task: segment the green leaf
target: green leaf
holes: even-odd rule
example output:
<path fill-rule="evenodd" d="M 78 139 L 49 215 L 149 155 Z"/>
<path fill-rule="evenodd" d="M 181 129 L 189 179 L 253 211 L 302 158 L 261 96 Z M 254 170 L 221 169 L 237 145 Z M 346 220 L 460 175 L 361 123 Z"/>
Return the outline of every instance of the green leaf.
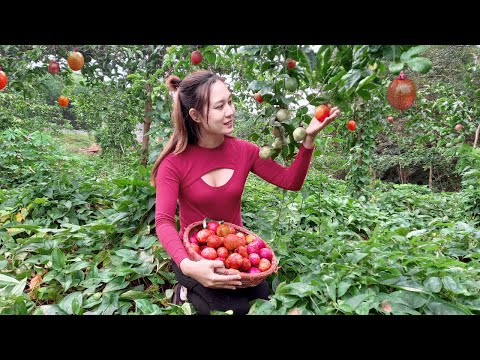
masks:
<path fill-rule="evenodd" d="M 214 64 L 216 59 L 216 54 L 211 52 L 204 52 L 203 55 L 206 60 L 209 64 Z"/>
<path fill-rule="evenodd" d="M 405 63 L 413 70 L 419 72 L 423 74 L 427 73 L 432 68 L 432 64 L 430 60 L 427 58 L 417 57 L 419 58 L 414 58 Z"/>
<path fill-rule="evenodd" d="M 359 96 L 365 100 L 369 100 L 371 98 L 371 94 L 370 91 L 369 91 L 364 88 L 357 91 L 356 91 Z"/>
<path fill-rule="evenodd" d="M 140 311 L 140 313 L 148 315 L 155 315 L 162 314 L 162 309 L 158 306 L 145 299 L 138 299 L 134 301 L 137 307 L 137 311 Z"/>
<path fill-rule="evenodd" d="M 118 297 L 121 299 L 132 300 L 139 299 L 143 299 L 148 297 L 148 294 L 143 291 L 130 290 L 123 293 Z M 172 289 L 168 289 L 166 290 L 170 290 Z"/>
<path fill-rule="evenodd" d="M 371 295 L 368 294 L 359 294 L 348 298 L 344 298 L 345 303 L 349 305 L 350 305 L 353 310 L 358 306 L 366 299 Z"/>
<path fill-rule="evenodd" d="M 334 75 L 332 74 L 333 76 L 329 78 L 327 83 L 330 84 L 335 84 L 339 80 L 347 73 L 343 68 L 339 68 L 338 72 Z"/>
<path fill-rule="evenodd" d="M 317 57 L 315 71 L 317 78 L 324 75 L 328 63 L 332 52 L 328 47 L 327 45 L 322 45 L 318 50 L 316 55 Z"/>
<path fill-rule="evenodd" d="M 181 305 L 181 309 L 183 310 L 185 316 L 186 315 L 192 315 L 193 313 L 191 305 L 189 302 L 186 302 Z M 229 309 L 227 312 L 227 314 L 229 310 L 230 311 Z"/>
<path fill-rule="evenodd" d="M 13 287 L 10 293 L 12 295 L 21 296 L 23 293 L 25 289 L 27 281 L 27 280 L 26 276 L 23 280 L 21 280 L 18 284 Z"/>
<path fill-rule="evenodd" d="M 352 264 L 356 264 L 357 263 L 362 259 L 368 255 L 368 253 L 363 253 L 358 252 L 351 254 L 352 253 L 347 254 L 347 258 Z"/>
<path fill-rule="evenodd" d="M 404 65 L 404 63 L 403 62 L 397 63 L 393 63 L 393 62 L 389 64 L 389 71 L 394 74 L 399 74 L 402 69 L 403 69 Z"/>
<path fill-rule="evenodd" d="M 100 305 L 97 310 L 83 313 L 86 315 L 112 315 L 119 307 L 118 295 L 114 293 L 108 293 L 103 295 L 102 299 L 102 303 Z"/>
<path fill-rule="evenodd" d="M 400 299 L 402 303 L 408 306 L 413 309 L 416 309 L 422 307 L 427 301 L 427 299 L 426 299 L 420 295 L 412 292 L 406 291 L 398 291 L 390 294 L 393 298 Z"/>
<path fill-rule="evenodd" d="M 83 308 L 85 309 L 90 308 L 101 303 L 102 301 L 102 293 L 100 292 L 98 292 L 93 294 L 89 297 L 83 302 Z"/>
<path fill-rule="evenodd" d="M 352 285 L 352 281 L 348 279 L 339 283 L 337 289 L 337 295 L 338 297 L 342 297 L 348 290 L 351 286 Z"/>
<path fill-rule="evenodd" d="M 345 82 L 346 83 L 342 86 L 346 91 L 351 93 L 354 89 L 355 86 L 361 77 L 363 72 L 359 69 L 350 69 L 347 74 L 345 74 L 342 78 Z"/>
<path fill-rule="evenodd" d="M 461 284 L 457 282 L 457 280 L 449 276 L 446 276 L 442 278 L 442 282 L 445 288 L 446 289 L 451 291 L 456 294 L 461 294 L 464 290 L 463 286 L 461 286 Z"/>
<path fill-rule="evenodd" d="M 308 81 L 308 84 L 311 84 L 312 80 L 312 71 L 313 71 L 316 64 L 316 57 L 314 52 L 310 50 L 301 50 L 299 54 L 299 62 L 300 60 L 302 64 L 305 64 L 304 68 L 305 70 L 305 74 Z"/>
<path fill-rule="evenodd" d="M 361 90 L 362 88 L 368 84 L 374 79 L 376 78 L 376 73 L 372 73 L 372 74 L 364 78 L 359 82 L 357 87 L 356 90 L 357 91 Z"/>
<path fill-rule="evenodd" d="M 267 92 L 271 91 L 272 87 L 272 86 L 271 82 L 261 81 L 255 80 L 251 82 L 248 87 L 249 90 L 257 91 L 261 89 L 269 89 Z"/>
<path fill-rule="evenodd" d="M 296 283 L 292 283 L 282 286 L 277 287 L 276 293 L 279 294 L 291 295 L 295 295 L 299 297 L 303 297 L 312 295 L 314 293 L 315 289 L 314 287 L 310 285 L 297 282 Z"/>
<path fill-rule="evenodd" d="M 26 224 L 20 224 L 13 226 L 18 229 L 35 230 L 40 229 L 40 226 L 36 225 Z M 62 229 L 51 229 L 53 230 L 62 231 Z"/>
<path fill-rule="evenodd" d="M 0 274 L 0 286 L 16 285 L 20 282 L 16 279 L 12 277 L 2 274 Z"/>
<path fill-rule="evenodd" d="M 462 315 L 469 314 L 469 312 L 464 309 L 454 305 L 454 304 L 445 303 L 437 302 L 432 302 L 427 304 L 427 308 L 435 315 Z"/>
<path fill-rule="evenodd" d="M 139 258 L 139 254 L 138 251 L 127 249 L 120 249 L 116 251 L 115 250 L 115 254 L 122 258 L 122 261 L 127 263 L 138 264 L 141 262 Z"/>
<path fill-rule="evenodd" d="M 58 272 L 54 270 L 50 270 L 45 276 L 44 275 L 43 282 L 46 283 L 54 279 L 58 274 Z"/>
<path fill-rule="evenodd" d="M 403 62 L 407 62 L 411 60 L 414 56 L 426 51 L 427 50 L 428 50 L 430 46 L 426 45 L 420 45 L 411 48 L 405 52 L 402 53 L 400 57 L 400 61 Z"/>
<path fill-rule="evenodd" d="M 387 60 L 393 62 L 398 58 L 398 54 L 400 53 L 400 46 L 398 45 L 393 45 L 391 46 L 385 46 L 383 50 L 383 57 Z"/>
<path fill-rule="evenodd" d="M 381 228 L 379 223 L 376 225 L 372 234 L 369 238 L 370 243 L 371 242 L 375 242 L 377 238 Z"/>
<path fill-rule="evenodd" d="M 397 315 L 403 315 L 407 314 L 414 315 L 422 315 L 419 312 L 403 304 L 394 302 L 391 302 L 390 304 L 392 308 L 392 314 Z"/>
<path fill-rule="evenodd" d="M 423 284 L 427 289 L 434 293 L 437 293 L 441 291 L 442 287 L 442 283 L 439 277 L 431 277 L 427 279 L 426 279 Z"/>
<path fill-rule="evenodd" d="M 94 231 L 103 230 L 112 230 L 112 232 L 115 228 L 116 230 L 116 226 L 111 224 L 94 224 L 90 226 L 90 230 Z"/>
<path fill-rule="evenodd" d="M 256 142 L 260 137 L 260 135 L 256 133 L 252 133 L 254 134 L 250 135 L 250 139 L 254 142 Z"/>
<path fill-rule="evenodd" d="M 368 302 L 364 302 L 357 306 L 354 310 L 356 314 L 361 315 L 368 315 L 371 307 L 372 307 L 370 303 Z"/>
<path fill-rule="evenodd" d="M 345 75 L 346 71 L 342 69 L 334 76 L 328 79 L 328 81 L 327 85 L 324 86 L 323 90 L 330 90 L 334 88 L 334 87 L 338 85 L 337 82 Z"/>
<path fill-rule="evenodd" d="M 81 308 L 83 301 L 83 296 L 81 292 L 77 291 L 69 294 L 62 299 L 58 304 L 59 307 L 67 314 L 78 314 L 78 312 L 75 312 L 73 308 L 74 308 L 73 302 L 75 302 L 77 307 Z"/>
<path fill-rule="evenodd" d="M 317 106 L 323 104 L 330 100 L 329 99 L 327 96 L 314 94 L 307 95 L 307 101 L 308 101 L 310 105 Z"/>
<path fill-rule="evenodd" d="M 103 293 L 119 290 L 126 288 L 130 283 L 128 281 L 124 281 L 124 277 L 116 277 L 107 284 L 103 290 Z"/>
<path fill-rule="evenodd" d="M 41 309 L 42 314 L 47 315 L 68 315 L 57 305 L 44 305 L 40 306 L 40 311 Z"/>
<path fill-rule="evenodd" d="M 16 297 L 13 305 L 10 309 L 10 314 L 21 315 L 28 315 L 29 313 L 27 309 L 26 302 L 26 301 L 24 297 L 17 296 L 19 297 Z"/>
<path fill-rule="evenodd" d="M 291 97 L 279 96 L 279 99 L 286 105 L 287 105 L 295 100 L 294 97 Z M 287 121 L 289 121 L 288 119 Z"/>
<path fill-rule="evenodd" d="M 240 54 L 253 55 L 259 51 L 260 51 L 261 47 L 258 45 L 245 45 L 247 46 L 243 46 L 238 49 L 238 53 Z"/>
<path fill-rule="evenodd" d="M 158 238 L 155 236 L 142 236 L 138 242 L 138 248 L 148 249 L 152 247 L 152 245 L 158 243 Z"/>
<path fill-rule="evenodd" d="M 53 269 L 58 270 L 60 270 L 64 268 L 65 267 L 66 259 L 65 255 L 63 253 L 59 248 L 55 248 L 52 252 L 52 256 L 51 261 L 52 259 L 52 265 Z"/>
<path fill-rule="evenodd" d="M 113 224 L 126 217 L 130 215 L 130 213 L 128 212 L 122 212 L 120 213 L 113 214 L 109 217 L 109 221 Z"/>
<path fill-rule="evenodd" d="M 274 313 L 276 306 L 276 302 L 274 297 L 271 301 L 268 301 L 257 299 L 252 306 L 249 311 L 249 314 L 264 315 L 266 315 Z"/>
<path fill-rule="evenodd" d="M 297 302 L 301 296 L 295 295 L 277 295 L 276 298 L 279 302 L 281 302 L 283 307 L 288 308 L 292 308 Z"/>
<path fill-rule="evenodd" d="M 338 306 L 339 310 L 347 314 L 351 314 L 353 313 L 353 309 L 351 305 L 342 300 L 339 300 L 338 302 Z"/>
<path fill-rule="evenodd" d="M 429 230 L 425 229 L 418 229 L 420 230 L 415 230 L 410 232 L 406 235 L 407 239 L 415 236 L 419 236 L 424 234 Z"/>
<path fill-rule="evenodd" d="M 83 269 L 87 267 L 93 266 L 93 264 L 87 261 L 79 261 L 69 265 L 69 266 L 64 269 L 64 272 L 67 273 L 72 272 Z"/>
<path fill-rule="evenodd" d="M 325 284 L 327 289 L 327 293 L 330 298 L 334 301 L 336 301 L 336 284 L 333 282 L 329 283 L 327 283 Z"/>
<path fill-rule="evenodd" d="M 397 287 L 411 292 L 415 292 L 428 293 L 425 289 L 421 284 L 414 280 L 406 280 L 404 281 L 400 281 L 394 285 Z"/>
<path fill-rule="evenodd" d="M 64 291 L 67 291 L 71 286 L 73 282 L 73 273 L 65 274 L 67 273 L 60 272 L 57 277 L 56 279 L 63 287 Z"/>

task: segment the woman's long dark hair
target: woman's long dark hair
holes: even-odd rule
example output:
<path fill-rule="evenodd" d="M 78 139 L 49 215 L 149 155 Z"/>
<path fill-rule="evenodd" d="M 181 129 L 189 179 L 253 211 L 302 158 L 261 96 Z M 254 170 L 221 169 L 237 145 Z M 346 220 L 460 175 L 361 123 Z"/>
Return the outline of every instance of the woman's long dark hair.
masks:
<path fill-rule="evenodd" d="M 183 80 L 176 76 L 170 76 L 166 81 L 169 88 L 176 93 L 173 109 L 172 118 L 174 130 L 169 140 L 156 160 L 151 171 L 150 180 L 151 185 L 155 187 L 155 181 L 158 168 L 164 158 L 171 153 L 178 154 L 184 151 L 188 144 L 198 144 L 200 137 L 200 133 L 199 124 L 192 119 L 189 114 L 189 110 L 192 108 L 196 110 L 208 119 L 208 110 L 210 99 L 210 94 L 211 86 L 217 81 L 224 81 L 223 78 L 207 70 L 200 70 L 190 74 Z"/>

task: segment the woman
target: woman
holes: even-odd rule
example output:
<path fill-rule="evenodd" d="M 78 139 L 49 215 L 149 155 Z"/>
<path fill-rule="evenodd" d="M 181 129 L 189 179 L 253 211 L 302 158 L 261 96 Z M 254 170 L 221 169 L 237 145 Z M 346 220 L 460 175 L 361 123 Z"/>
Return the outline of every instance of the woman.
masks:
<path fill-rule="evenodd" d="M 173 260 L 172 266 L 178 281 L 187 291 L 188 299 L 200 314 L 210 314 L 211 310 L 223 311 L 232 310 L 234 314 L 246 314 L 249 310 L 249 302 L 255 299 L 267 299 L 270 291 L 266 280 L 254 287 L 236 289 L 241 283 L 239 275 L 226 270 L 222 261 L 204 259 L 197 261 L 190 260 L 182 242 L 184 229 L 191 223 L 208 218 L 221 220 L 243 226 L 241 215 L 241 198 L 247 177 L 250 171 L 269 182 L 284 189 L 296 191 L 300 190 L 307 174 L 314 148 L 314 137 L 341 112 L 335 107 L 331 109 L 331 115 L 321 123 L 313 117 L 306 131 L 307 135 L 291 165 L 287 168 L 270 159 L 262 160 L 259 156 L 259 146 L 231 136 L 234 128 L 235 111 L 231 94 L 223 79 L 209 71 L 201 70 L 192 73 L 183 80 L 171 75 L 166 82 L 171 90 L 176 92 L 173 111 L 174 132 L 153 166 L 150 182 L 156 187 L 156 204 L 155 217 L 156 231 L 160 241 Z M 180 234 L 176 231 L 174 219 L 178 200 L 180 214 Z"/>

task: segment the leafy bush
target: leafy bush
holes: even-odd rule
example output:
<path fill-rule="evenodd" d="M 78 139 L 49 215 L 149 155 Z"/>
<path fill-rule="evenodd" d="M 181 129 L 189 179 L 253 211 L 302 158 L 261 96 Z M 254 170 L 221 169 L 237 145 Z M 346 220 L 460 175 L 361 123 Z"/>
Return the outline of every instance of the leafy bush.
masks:
<path fill-rule="evenodd" d="M 60 145 L 54 141 L 50 135 L 36 131 L 29 134 L 22 130 L 18 129 L 9 129 L 0 133 L 0 141 L 2 144 L 2 150 L 0 153 L 0 183 L 2 187 L 7 187 L 34 182 L 45 177 L 61 170 L 65 173 L 74 170 L 75 161 L 68 156 L 59 149 Z"/>
<path fill-rule="evenodd" d="M 45 102 L 44 98 L 33 98 L 28 100 L 28 105 L 26 105 L 26 99 L 18 93 L 4 93 L 0 92 L 0 107 L 3 111 L 0 111 L 0 131 L 11 128 L 17 128 L 28 129 L 28 131 L 41 130 L 47 128 L 50 130 L 58 127 L 63 124 L 68 126 L 68 123 L 61 112 L 67 110 L 60 110 L 57 104 L 51 105 Z"/>
<path fill-rule="evenodd" d="M 460 154 L 463 156 L 459 162 L 459 166 L 462 170 L 463 204 L 465 211 L 472 219 L 476 224 L 480 224 L 480 149 L 471 147 L 467 145 L 463 145 L 460 149 Z"/>

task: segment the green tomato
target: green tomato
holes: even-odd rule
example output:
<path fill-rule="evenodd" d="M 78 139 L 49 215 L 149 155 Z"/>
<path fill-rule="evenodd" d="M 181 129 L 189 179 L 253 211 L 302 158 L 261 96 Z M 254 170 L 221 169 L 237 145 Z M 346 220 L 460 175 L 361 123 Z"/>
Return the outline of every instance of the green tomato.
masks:
<path fill-rule="evenodd" d="M 279 122 L 283 122 L 287 121 L 290 117 L 290 114 L 288 110 L 284 109 L 277 110 L 276 117 Z"/>
<path fill-rule="evenodd" d="M 272 154 L 272 150 L 267 146 L 262 146 L 260 149 L 259 153 L 259 157 L 264 160 L 268 159 L 270 158 Z"/>
<path fill-rule="evenodd" d="M 299 142 L 304 140 L 306 136 L 306 130 L 302 127 L 297 127 L 293 132 L 293 137 L 295 141 Z"/>
<path fill-rule="evenodd" d="M 298 86 L 298 82 L 296 78 L 292 77 L 289 77 L 285 82 L 285 87 L 287 90 L 291 92 L 295 92 L 297 90 Z"/>

